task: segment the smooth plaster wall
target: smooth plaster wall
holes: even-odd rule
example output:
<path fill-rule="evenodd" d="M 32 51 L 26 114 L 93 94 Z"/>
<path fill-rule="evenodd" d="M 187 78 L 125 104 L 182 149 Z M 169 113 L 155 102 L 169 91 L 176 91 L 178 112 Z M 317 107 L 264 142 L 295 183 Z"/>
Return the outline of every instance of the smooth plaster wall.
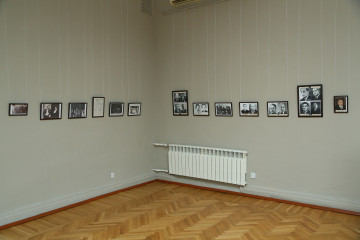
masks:
<path fill-rule="evenodd" d="M 355 0 L 348 1 L 321 0 L 233 0 L 166 15 L 159 14 L 157 20 L 157 41 L 158 124 L 162 127 L 157 136 L 157 142 L 219 147 L 248 150 L 248 172 L 257 172 L 257 179 L 247 177 L 248 185 L 240 190 L 235 186 L 216 186 L 237 191 L 242 191 L 337 207 L 360 211 L 360 193 L 358 186 L 360 182 L 360 154 L 359 143 L 360 129 L 359 125 L 360 115 L 360 46 L 360 2 Z M 297 85 L 323 83 L 323 102 L 324 109 L 322 118 L 298 118 L 297 109 Z M 172 116 L 171 90 L 189 90 L 189 116 Z M 289 101 L 290 114 L 288 118 L 267 118 L 266 102 L 278 100 Z M 239 117 L 239 101 L 259 101 L 260 117 Z M 333 114 L 333 95 L 349 95 L 349 114 Z M 234 117 L 214 117 L 214 102 L 232 101 Z M 210 117 L 193 117 L 192 102 L 203 101 L 210 103 Z M 158 148 L 158 167 L 167 168 L 166 150 Z M 163 179 L 191 182 L 184 178 L 162 175 Z M 190 181 L 205 186 L 211 186 L 212 182 Z"/>
<path fill-rule="evenodd" d="M 152 64 L 154 58 L 152 17 L 140 12 L 140 1 L 96 0 L 87 1 L 59 0 L 0 0 L 0 7 L 0 167 L 0 225 L 16 219 L 11 213 L 20 211 L 19 218 L 28 217 L 20 212 L 25 208 L 31 209 L 39 206 L 40 212 L 53 209 L 41 209 L 40 205 L 55 202 L 70 204 L 72 199 L 79 201 L 76 195 L 82 193 L 84 198 L 92 197 L 91 193 L 97 195 L 106 187 L 106 191 L 120 189 L 125 183 L 132 184 L 153 178 L 152 170 L 156 151 L 152 146 L 154 131 L 150 126 L 155 124 L 154 104 L 155 98 L 152 83 L 154 74 Z M 142 116 L 132 117 L 108 117 L 109 102 L 124 101 L 126 112 L 128 102 L 142 102 Z M 62 120 L 40 121 L 40 102 L 63 102 Z M 88 102 L 87 119 L 67 119 L 68 102 Z M 29 116 L 8 117 L 8 103 L 29 102 Z M 105 118 L 92 118 L 92 98 L 95 96 L 106 97 Z M 110 180 L 110 171 L 115 172 L 115 180 Z"/>

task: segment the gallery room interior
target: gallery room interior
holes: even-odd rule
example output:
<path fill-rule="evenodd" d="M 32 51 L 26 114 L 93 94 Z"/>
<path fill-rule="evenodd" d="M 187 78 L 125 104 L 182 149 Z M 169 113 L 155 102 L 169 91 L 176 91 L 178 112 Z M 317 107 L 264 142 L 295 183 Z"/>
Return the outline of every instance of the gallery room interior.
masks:
<path fill-rule="evenodd" d="M 0 217 L 0 239 L 27 239 L 32 233 L 23 231 L 20 238 L 11 238 L 10 229 L 19 223 L 30 224 L 27 219 L 81 203 L 109 193 L 140 185 L 147 191 L 183 189 L 188 194 L 197 187 L 231 193 L 239 198 L 247 196 L 261 197 L 283 202 L 328 208 L 352 218 L 346 237 L 335 239 L 359 239 L 360 185 L 360 126 L 360 0 L 249 0 L 197 1 L 176 7 L 168 0 L 0 0 Z M 154 145 L 154 143 L 187 145 L 247 151 L 245 184 L 235 184 L 167 173 L 169 166 L 168 147 Z M 302 115 L 300 86 L 321 86 L 320 114 Z M 186 91 L 186 109 L 182 115 L 175 112 L 173 91 Z M 287 114 L 282 116 L 269 116 L 270 102 L 286 102 Z M 44 109 L 54 103 L 61 105 L 61 115 L 53 119 L 43 119 Z M 241 116 L 240 102 L 257 103 L 258 115 Z M 222 116 L 216 111 L 215 103 L 231 103 L 232 116 Z M 194 116 L 193 102 L 207 103 L 208 116 Z M 77 119 L 70 117 L 70 103 L 87 103 Z M 334 96 L 347 96 L 346 113 L 335 109 Z M 10 104 L 27 103 L 26 114 L 11 115 Z M 122 114 L 112 115 L 109 103 L 123 103 Z M 263 200 L 256 205 L 272 205 Z M 161 235 L 151 239 L 169 239 Z M 104 101 L 96 107 L 96 100 Z"/>

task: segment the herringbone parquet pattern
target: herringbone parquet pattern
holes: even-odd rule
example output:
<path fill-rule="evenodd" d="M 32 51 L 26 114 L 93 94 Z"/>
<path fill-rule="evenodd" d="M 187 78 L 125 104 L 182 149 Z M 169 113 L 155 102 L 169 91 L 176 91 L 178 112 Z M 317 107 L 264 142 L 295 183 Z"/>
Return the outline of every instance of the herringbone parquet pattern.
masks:
<path fill-rule="evenodd" d="M 41 240 L 49 239 L 58 240 L 103 240 L 107 239 L 128 240 L 185 239 L 189 240 L 210 239 L 228 240 L 232 239 L 251 240 L 265 239 L 272 240 L 349 240 L 360 240 L 360 217 L 263 200 L 249 198 L 160 182 L 154 182 L 141 187 L 123 192 L 17 226 L 0 231 L 0 240 L 18 240 L 22 239 Z"/>

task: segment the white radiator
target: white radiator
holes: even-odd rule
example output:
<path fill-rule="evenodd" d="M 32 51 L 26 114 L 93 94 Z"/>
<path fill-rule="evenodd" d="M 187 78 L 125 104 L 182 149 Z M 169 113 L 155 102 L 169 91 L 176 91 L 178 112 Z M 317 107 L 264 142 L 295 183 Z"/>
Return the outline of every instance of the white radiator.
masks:
<path fill-rule="evenodd" d="M 168 158 L 169 160 L 169 173 L 171 174 L 191 177 L 216 181 L 244 186 L 246 185 L 247 151 L 214 148 L 193 146 L 169 144 Z"/>

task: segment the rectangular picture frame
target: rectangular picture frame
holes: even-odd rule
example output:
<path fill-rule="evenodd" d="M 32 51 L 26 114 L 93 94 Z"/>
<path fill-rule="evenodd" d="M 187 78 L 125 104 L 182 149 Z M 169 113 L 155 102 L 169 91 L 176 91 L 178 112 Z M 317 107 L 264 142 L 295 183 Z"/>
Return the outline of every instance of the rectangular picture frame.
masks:
<path fill-rule="evenodd" d="M 259 115 L 259 107 L 258 102 L 239 102 L 239 113 L 240 117 L 258 117 Z"/>
<path fill-rule="evenodd" d="M 124 102 L 110 102 L 109 105 L 109 117 L 119 117 L 124 116 Z"/>
<path fill-rule="evenodd" d="M 193 115 L 196 116 L 209 116 L 209 103 L 207 102 L 193 102 Z"/>
<path fill-rule="evenodd" d="M 27 116 L 28 112 L 28 103 L 9 103 L 9 111 L 8 115 L 11 116 Z"/>
<path fill-rule="evenodd" d="M 139 103 L 128 103 L 128 116 L 140 116 L 141 114 L 141 103 L 137 102 Z"/>
<path fill-rule="evenodd" d="M 73 103 L 69 103 L 68 112 L 68 119 L 76 119 L 87 118 L 87 103 L 83 102 L 75 102 Z"/>
<path fill-rule="evenodd" d="M 175 91 L 172 91 L 172 102 L 173 112 L 173 116 L 187 116 L 189 115 L 188 106 L 188 91 L 186 90 L 179 90 Z"/>
<path fill-rule="evenodd" d="M 40 120 L 57 120 L 62 118 L 62 103 L 41 103 L 40 106 Z"/>
<path fill-rule="evenodd" d="M 323 88 L 322 84 L 316 84 L 312 85 L 301 85 L 297 86 L 298 113 L 298 117 L 323 117 Z"/>
<path fill-rule="evenodd" d="M 226 117 L 231 117 L 233 116 L 232 103 L 233 102 L 216 102 L 215 105 L 215 116 Z"/>
<path fill-rule="evenodd" d="M 348 100 L 348 96 L 346 95 L 342 96 L 334 96 L 334 113 L 348 113 L 348 109 L 349 105 Z"/>
<path fill-rule="evenodd" d="M 270 117 L 289 117 L 289 106 L 288 101 L 268 101 L 267 104 L 267 116 Z"/>
<path fill-rule="evenodd" d="M 105 97 L 93 97 L 92 100 L 92 117 L 95 118 L 104 117 L 105 99 Z"/>

